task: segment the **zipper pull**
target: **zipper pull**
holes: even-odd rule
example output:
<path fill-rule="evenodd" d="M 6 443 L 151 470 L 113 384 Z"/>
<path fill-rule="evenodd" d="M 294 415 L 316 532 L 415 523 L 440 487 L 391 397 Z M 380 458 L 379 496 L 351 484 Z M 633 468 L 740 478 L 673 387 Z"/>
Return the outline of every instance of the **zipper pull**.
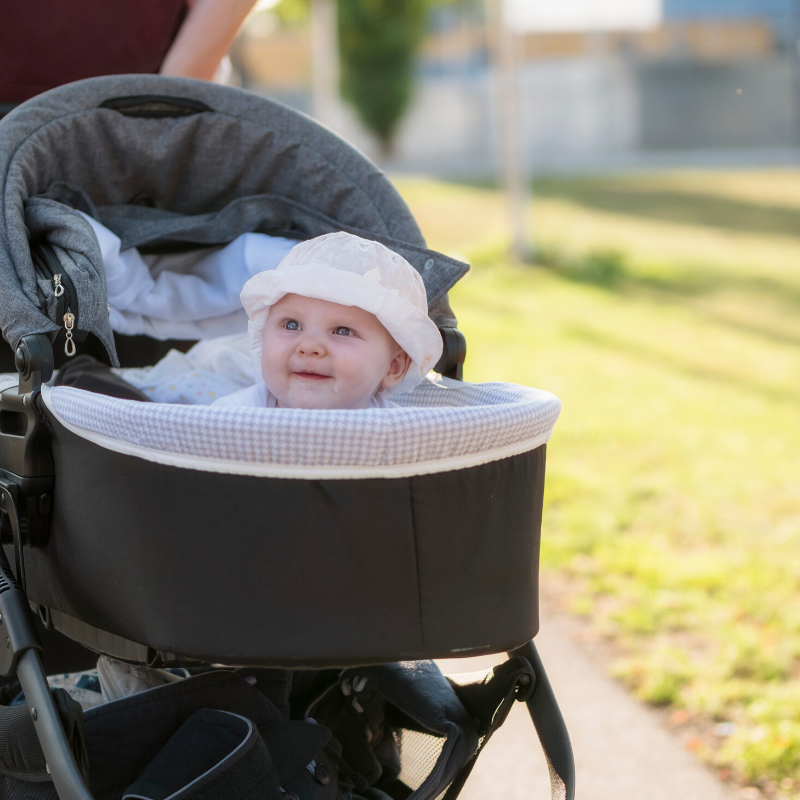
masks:
<path fill-rule="evenodd" d="M 73 337 L 73 330 L 75 319 L 74 315 L 68 307 L 68 309 L 63 318 L 66 332 L 66 338 L 64 350 L 65 354 L 69 357 L 74 356 L 76 352 L 76 346 Z"/>
<path fill-rule="evenodd" d="M 54 290 L 55 297 L 59 297 L 63 295 L 64 291 L 64 287 L 61 282 L 61 274 L 55 274 L 53 278 Z"/>

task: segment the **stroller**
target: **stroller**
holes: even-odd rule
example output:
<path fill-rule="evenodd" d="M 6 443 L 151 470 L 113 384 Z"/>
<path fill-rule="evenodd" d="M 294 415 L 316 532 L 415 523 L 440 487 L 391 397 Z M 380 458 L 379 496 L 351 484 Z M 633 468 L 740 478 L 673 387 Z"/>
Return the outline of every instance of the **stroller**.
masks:
<path fill-rule="evenodd" d="M 383 173 L 336 135 L 297 111 L 237 89 L 159 76 L 115 76 L 72 83 L 28 101 L 0 122 L 1 221 L 0 230 L 0 323 L 11 350 L 3 355 L 0 389 L 0 642 L 0 675 L 16 675 L 27 703 L 0 707 L 0 797 L 31 798 L 317 798 L 456 798 L 483 746 L 517 701 L 526 702 L 549 764 L 553 799 L 574 797 L 574 765 L 566 728 L 532 639 L 538 629 L 538 561 L 546 445 L 560 406 L 551 394 L 512 385 L 461 382 L 466 348 L 446 295 L 468 266 L 428 248 L 410 212 Z M 102 253 L 81 211 L 101 221 L 129 247 L 162 255 L 224 245 L 246 231 L 304 239 L 339 229 L 377 240 L 405 257 L 424 277 L 431 317 L 443 333 L 442 377 L 400 397 L 403 407 L 384 411 L 276 412 L 134 402 L 47 383 L 76 350 L 128 368 L 152 365 L 171 348 L 186 350 L 190 343 L 115 334 L 110 327 Z M 50 690 L 41 659 L 68 640 L 121 661 L 153 667 L 188 666 L 191 677 L 82 712 L 61 689 Z M 510 660 L 481 676 L 445 678 L 429 659 L 463 657 L 507 651 Z M 269 697 L 257 688 L 287 674 L 294 677 L 291 702 Z"/>

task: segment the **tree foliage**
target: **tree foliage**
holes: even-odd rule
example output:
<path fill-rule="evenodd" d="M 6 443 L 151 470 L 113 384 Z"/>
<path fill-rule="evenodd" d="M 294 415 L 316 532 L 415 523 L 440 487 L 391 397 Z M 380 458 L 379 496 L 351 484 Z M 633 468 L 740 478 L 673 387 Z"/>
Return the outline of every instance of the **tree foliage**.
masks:
<path fill-rule="evenodd" d="M 415 58 L 424 33 L 427 13 L 435 5 L 469 5 L 480 0 L 331 0 L 337 3 L 340 64 L 340 90 L 343 98 L 352 104 L 365 126 L 378 137 L 385 152 L 390 153 L 394 134 L 413 96 Z M 309 0 L 279 0 L 273 9 L 282 25 L 306 24 L 309 17 Z"/>
<path fill-rule="evenodd" d="M 271 10 L 275 15 L 282 26 L 289 27 L 299 26 L 308 24 L 310 17 L 310 5 L 309 0 L 278 0 Z"/>
<path fill-rule="evenodd" d="M 385 152 L 389 152 L 397 126 L 408 106 L 413 94 L 415 56 L 424 32 L 426 13 L 429 3 L 425 0 L 338 0 L 338 23 L 341 87 L 342 96 L 353 105 L 365 126 L 377 136 Z"/>

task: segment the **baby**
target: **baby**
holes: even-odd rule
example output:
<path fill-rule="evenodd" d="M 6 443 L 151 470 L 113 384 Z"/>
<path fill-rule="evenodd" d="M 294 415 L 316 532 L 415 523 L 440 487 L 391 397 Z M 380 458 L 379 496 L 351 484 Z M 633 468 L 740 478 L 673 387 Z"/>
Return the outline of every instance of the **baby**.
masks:
<path fill-rule="evenodd" d="M 256 274 L 244 286 L 240 298 L 249 318 L 248 328 L 252 363 L 264 381 L 215 401 L 214 405 L 323 409 L 354 409 L 395 406 L 388 398 L 391 394 L 409 391 L 420 383 L 441 355 L 442 343 L 439 331 L 427 314 L 426 292 L 421 277 L 404 258 L 379 243 L 338 231 L 296 245 L 275 269 Z"/>

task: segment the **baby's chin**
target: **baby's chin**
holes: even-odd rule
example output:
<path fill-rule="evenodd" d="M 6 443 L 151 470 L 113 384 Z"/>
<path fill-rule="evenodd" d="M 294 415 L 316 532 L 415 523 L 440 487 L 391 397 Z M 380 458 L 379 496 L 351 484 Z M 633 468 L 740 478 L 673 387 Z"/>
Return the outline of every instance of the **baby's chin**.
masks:
<path fill-rule="evenodd" d="M 276 399 L 278 408 L 284 408 L 318 410 L 329 410 L 344 409 L 351 410 L 368 408 L 373 397 L 356 397 L 340 396 L 340 393 L 334 393 L 329 390 L 324 391 L 306 391 L 279 393 L 272 392 Z"/>
<path fill-rule="evenodd" d="M 354 403 L 350 404 L 345 402 L 332 400 L 325 400 L 293 402 L 290 400 L 286 402 L 277 399 L 277 407 L 282 408 L 286 408 L 316 410 L 354 410 L 367 408 L 370 404 L 368 400 L 364 402 Z"/>

